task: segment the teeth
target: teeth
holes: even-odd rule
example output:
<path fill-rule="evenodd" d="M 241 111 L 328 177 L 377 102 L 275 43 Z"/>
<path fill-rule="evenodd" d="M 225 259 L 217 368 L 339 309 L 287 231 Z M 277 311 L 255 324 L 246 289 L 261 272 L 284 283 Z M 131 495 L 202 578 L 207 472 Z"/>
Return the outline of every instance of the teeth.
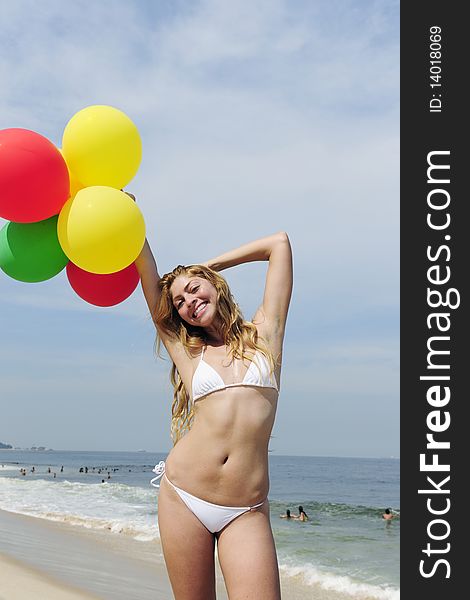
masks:
<path fill-rule="evenodd" d="M 199 312 L 202 308 L 206 306 L 207 302 L 202 302 L 196 310 L 193 315 L 193 317 L 197 317 L 198 316 Z"/>

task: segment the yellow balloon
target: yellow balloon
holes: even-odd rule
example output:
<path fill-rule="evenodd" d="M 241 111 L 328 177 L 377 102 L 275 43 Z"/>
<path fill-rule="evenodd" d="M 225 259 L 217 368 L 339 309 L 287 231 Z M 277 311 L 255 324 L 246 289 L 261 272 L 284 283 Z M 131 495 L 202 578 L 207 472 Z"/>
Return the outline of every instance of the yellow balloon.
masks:
<path fill-rule="evenodd" d="M 142 155 L 142 148 L 141 139 L 136 126 L 126 114 L 114 107 L 103 105 L 94 105 L 83 109 L 76 113 L 67 124 L 64 131 L 62 142 L 62 150 L 70 170 L 81 183 L 86 186 L 108 186 L 120 189 L 126 186 L 136 174 L 140 164 Z"/>
<path fill-rule="evenodd" d="M 73 173 L 72 173 L 69 168 L 70 189 L 70 197 L 73 198 L 78 192 L 79 191 L 85 187 L 85 186 L 78 181 L 75 177 Z"/>
<path fill-rule="evenodd" d="M 69 175 L 70 187 L 69 198 L 73 198 L 79 190 L 83 189 L 85 186 L 78 181 L 72 172 L 71 172 L 64 155 L 63 151 L 59 148 L 58 150 L 62 155 L 66 163 Z"/>
<path fill-rule="evenodd" d="M 145 224 L 141 211 L 128 195 L 114 188 L 102 186 L 91 186 L 80 190 L 75 197 L 68 200 L 63 207 L 58 217 L 58 238 L 63 251 L 71 261 L 86 271 L 99 274 L 106 274 L 120 271 L 132 263 L 140 253 L 145 240 Z"/>

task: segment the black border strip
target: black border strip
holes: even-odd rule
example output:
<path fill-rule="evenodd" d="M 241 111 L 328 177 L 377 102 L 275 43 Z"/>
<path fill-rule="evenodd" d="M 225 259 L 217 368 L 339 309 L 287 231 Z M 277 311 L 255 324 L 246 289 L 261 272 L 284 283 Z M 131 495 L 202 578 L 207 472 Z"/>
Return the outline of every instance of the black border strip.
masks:
<path fill-rule="evenodd" d="M 463 138 L 470 129 L 464 89 L 470 69 L 467 28 L 463 12 L 464 3 L 430 1 L 401 3 L 401 349 L 401 596 L 405 599 L 459 598 L 467 589 L 463 579 L 464 543 L 468 526 L 463 507 L 466 457 L 469 453 L 462 442 L 470 434 L 463 431 L 465 420 L 463 411 L 469 395 L 465 388 L 464 377 L 468 360 L 466 303 L 470 273 L 470 253 L 466 243 L 470 236 L 470 220 L 464 216 L 469 193 L 464 190 L 467 153 Z M 436 443 L 436 448 L 427 448 L 427 443 Z M 431 470 L 433 460 L 437 466 Z"/>

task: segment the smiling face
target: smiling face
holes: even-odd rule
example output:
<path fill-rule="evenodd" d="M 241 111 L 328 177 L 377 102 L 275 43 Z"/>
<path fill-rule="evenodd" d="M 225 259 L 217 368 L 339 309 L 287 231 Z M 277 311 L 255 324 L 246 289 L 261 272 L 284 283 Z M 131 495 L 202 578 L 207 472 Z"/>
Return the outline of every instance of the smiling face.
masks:
<path fill-rule="evenodd" d="M 202 277 L 194 276 L 181 275 L 176 277 L 170 288 L 173 305 L 182 319 L 189 324 L 200 327 L 209 327 L 213 322 L 217 315 L 217 290 L 211 283 Z"/>

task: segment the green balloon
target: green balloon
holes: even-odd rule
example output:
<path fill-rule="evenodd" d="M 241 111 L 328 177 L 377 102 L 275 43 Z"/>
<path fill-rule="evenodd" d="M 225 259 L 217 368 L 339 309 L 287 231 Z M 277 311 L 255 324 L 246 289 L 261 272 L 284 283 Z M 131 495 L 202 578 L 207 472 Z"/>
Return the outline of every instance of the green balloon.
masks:
<path fill-rule="evenodd" d="M 5 225 L 0 232 L 0 268 L 8 275 L 17 280 L 25 282 L 39 282 L 52 278 L 64 268 L 69 260 L 64 253 L 59 243 L 57 233 L 57 226 L 58 214 L 48 219 L 33 223 L 20 223 L 10 222 Z"/>

